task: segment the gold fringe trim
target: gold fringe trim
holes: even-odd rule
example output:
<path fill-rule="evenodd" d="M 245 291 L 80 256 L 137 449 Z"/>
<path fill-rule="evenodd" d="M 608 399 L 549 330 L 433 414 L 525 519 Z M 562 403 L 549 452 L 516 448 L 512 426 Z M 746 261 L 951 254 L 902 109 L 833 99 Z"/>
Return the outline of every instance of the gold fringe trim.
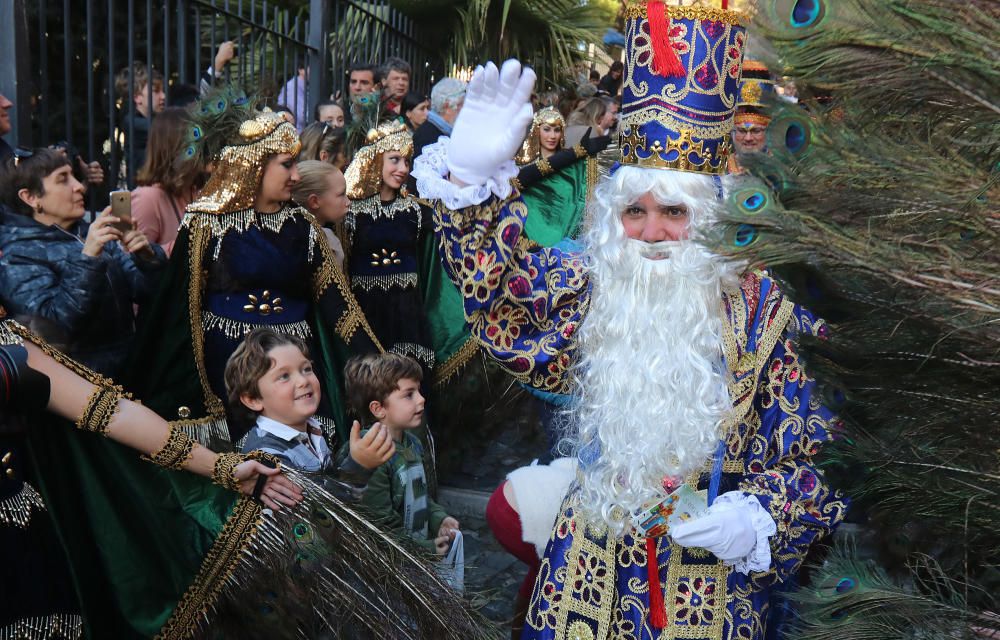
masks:
<path fill-rule="evenodd" d="M 0 501 L 0 522 L 4 525 L 24 529 L 28 527 L 34 511 L 45 511 L 46 507 L 42 498 L 36 489 L 26 482 L 22 482 L 21 489 L 13 495 Z"/>
<path fill-rule="evenodd" d="M 464 367 L 480 350 L 480 343 L 470 335 L 458 350 L 441 365 L 436 370 L 433 384 L 436 388 L 442 386 L 446 383 Z"/>
<path fill-rule="evenodd" d="M 286 223 L 305 214 L 306 210 L 296 205 L 287 204 L 280 210 L 273 213 L 256 212 L 253 208 L 226 213 L 208 213 L 189 211 L 182 220 L 181 227 L 185 227 L 193 232 L 197 229 L 207 229 L 210 236 L 219 240 L 214 250 L 213 259 L 218 259 L 221 251 L 222 241 L 227 233 L 234 230 L 242 233 L 254 225 L 278 234 Z M 308 252 L 311 257 L 316 245 L 317 234 L 312 231 L 309 235 L 309 245 Z"/>
<path fill-rule="evenodd" d="M 147 456 L 141 456 L 143 459 L 169 469 L 182 469 L 186 463 L 192 456 L 196 442 L 182 430 L 171 425 L 166 441 L 160 449 Z"/>
<path fill-rule="evenodd" d="M 253 330 L 257 328 L 266 328 L 284 335 L 294 335 L 306 341 L 312 338 L 312 329 L 305 320 L 291 323 L 269 324 L 256 324 L 224 317 L 206 310 L 202 312 L 203 318 L 203 330 L 207 332 L 217 330 L 222 333 L 228 338 L 242 340 Z"/>
<path fill-rule="evenodd" d="M 47 616 L 23 618 L 16 621 L 12 624 L 0 629 L 0 640 L 76 640 L 82 637 L 83 629 L 83 620 L 82 615 L 58 613 Z"/>
<path fill-rule="evenodd" d="M 85 431 L 93 432 L 102 435 L 107 435 L 108 427 L 120 408 L 121 393 L 116 389 L 98 388 L 91 395 L 81 415 L 75 423 L 76 428 Z"/>
<path fill-rule="evenodd" d="M 9 325 L 15 321 L 7 319 L 0 321 L 0 345 L 8 346 L 9 345 L 22 345 L 22 339 L 14 332 Z"/>
<path fill-rule="evenodd" d="M 177 428 L 199 444 L 213 450 L 217 449 L 216 444 L 220 441 L 231 443 L 227 420 L 208 417 L 200 419 L 169 421 L 171 428 Z"/>
<path fill-rule="evenodd" d="M 262 519 L 262 507 L 252 499 L 241 497 L 237 502 L 223 529 L 205 558 L 197 575 L 156 638 L 166 640 L 180 640 L 192 637 L 204 622 L 206 614 L 215 604 L 220 594 L 236 568 L 242 555 L 249 550 Z"/>
<path fill-rule="evenodd" d="M 208 379 L 204 356 L 204 335 L 201 303 L 203 291 L 202 268 L 204 256 L 210 238 L 208 225 L 197 225 L 190 228 L 191 237 L 189 251 L 189 259 L 190 281 L 188 294 L 189 316 L 194 359 L 203 393 L 205 410 L 212 418 L 223 419 L 225 415 L 224 403 L 213 393 Z"/>
<path fill-rule="evenodd" d="M 239 492 L 239 483 L 234 476 L 235 468 L 244 461 L 250 458 L 241 453 L 231 452 L 219 454 L 213 467 L 212 480 L 215 484 L 231 490 L 235 492 Z"/>
<path fill-rule="evenodd" d="M 668 4 L 667 9 L 668 16 L 671 18 L 704 21 L 704 20 L 721 22 L 731 25 L 745 25 L 748 21 L 747 16 L 740 12 L 736 11 L 710 7 L 684 6 L 673 6 Z M 632 2 L 625 9 L 625 19 L 647 19 L 647 7 L 645 2 L 640 3 Z"/>
<path fill-rule="evenodd" d="M 321 255 L 322 263 L 314 276 L 314 300 L 318 302 L 325 291 L 329 286 L 334 285 L 340 293 L 347 307 L 341 317 L 336 320 L 334 329 L 348 344 L 358 329 L 363 330 L 368 336 L 380 353 L 385 351 L 368 322 L 351 290 L 345 273 L 336 266 L 336 259 L 331 248 L 326 241 L 318 243 Z M 306 218 L 315 229 L 319 230 L 319 224 L 311 214 L 306 214 Z"/>

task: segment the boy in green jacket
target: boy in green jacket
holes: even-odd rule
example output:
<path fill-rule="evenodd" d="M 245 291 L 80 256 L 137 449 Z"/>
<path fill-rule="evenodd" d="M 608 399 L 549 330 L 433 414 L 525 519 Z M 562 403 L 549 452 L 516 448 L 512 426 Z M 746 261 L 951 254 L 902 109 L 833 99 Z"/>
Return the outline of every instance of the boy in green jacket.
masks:
<path fill-rule="evenodd" d="M 395 442 L 396 451 L 390 460 L 377 468 L 369 480 L 361 501 L 374 515 L 380 525 L 410 536 L 429 551 L 441 556 L 446 554 L 459 529 L 459 522 L 428 496 L 422 446 L 418 438 L 408 431 L 421 426 L 424 409 L 424 399 L 419 390 L 422 374 L 420 364 L 411 358 L 391 353 L 383 353 L 351 358 L 345 369 L 345 383 L 348 402 L 354 412 L 374 427 L 381 423 Z"/>

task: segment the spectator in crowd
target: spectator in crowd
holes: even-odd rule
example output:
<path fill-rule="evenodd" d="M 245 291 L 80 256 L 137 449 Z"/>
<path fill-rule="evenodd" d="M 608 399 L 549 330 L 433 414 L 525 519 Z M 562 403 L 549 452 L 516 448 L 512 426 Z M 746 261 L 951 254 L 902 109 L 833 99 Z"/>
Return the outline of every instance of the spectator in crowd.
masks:
<path fill-rule="evenodd" d="M 347 214 L 350 202 L 346 194 L 346 180 L 340 169 L 329 163 L 316 160 L 307 160 L 298 162 L 299 181 L 293 189 L 293 200 L 312 214 L 322 227 L 327 241 L 333 251 L 338 266 L 342 269 L 345 255 L 342 243 L 334 231 L 332 226 L 342 222 Z"/>
<path fill-rule="evenodd" d="M 84 187 L 72 174 L 70 162 L 62 153 L 49 149 L 41 149 L 15 157 L 16 166 L 5 173 L 0 191 L 4 203 L 18 215 L 6 215 L 0 225 L 0 299 L 9 312 L 25 316 L 29 322 L 39 317 L 58 330 L 58 334 L 42 337 L 67 345 L 68 354 L 99 373 L 116 376 L 131 345 L 134 328 L 133 304 L 144 302 L 154 287 L 156 276 L 166 262 L 164 251 L 157 245 L 151 245 L 140 230 L 118 226 L 121 221 L 106 210 L 90 225 L 84 224 Z"/>
<path fill-rule="evenodd" d="M 184 108 L 168 107 L 154 121 L 150 133 L 146 161 L 136 177 L 138 186 L 132 193 L 132 216 L 138 230 L 142 232 L 150 242 L 161 245 L 166 253 L 170 254 L 186 207 L 196 196 L 204 181 L 203 169 L 190 162 L 178 164 L 178 159 L 187 131 Z"/>
<path fill-rule="evenodd" d="M 321 390 L 306 341 L 294 335 L 278 333 L 268 328 L 258 328 L 251 331 L 226 362 L 225 381 L 231 410 L 255 426 L 250 430 L 243 446 L 244 453 L 260 450 L 277 456 L 283 464 L 304 472 L 334 474 L 333 460 L 321 422 L 316 417 L 320 402 Z M 355 420 L 348 445 L 349 455 L 344 457 L 343 470 L 354 473 L 377 468 L 391 459 L 395 452 L 394 443 L 386 429 L 373 429 L 360 438 L 360 424 Z"/>
<path fill-rule="evenodd" d="M 589 82 L 596 90 L 599 86 L 601 78 L 600 73 L 596 69 L 592 69 L 589 73 Z"/>
<path fill-rule="evenodd" d="M 226 66 L 235 58 L 236 52 L 236 45 L 234 41 L 227 40 L 222 42 L 217 50 L 213 63 L 202 75 L 200 85 L 200 95 L 205 95 L 221 80 L 225 80 L 224 74 Z"/>
<path fill-rule="evenodd" d="M 4 95 L 0 94 L 0 172 L 5 167 L 10 159 L 13 155 L 13 150 L 10 146 L 2 137 L 7 135 L 12 129 L 8 111 L 14 104 L 8 99 Z"/>
<path fill-rule="evenodd" d="M 307 98 L 308 68 L 303 65 L 298 68 L 297 74 L 288 81 L 282 89 L 277 98 L 278 104 L 287 106 L 294 117 L 295 126 L 300 133 L 304 127 L 307 117 Z"/>
<path fill-rule="evenodd" d="M 611 96 L 615 96 L 619 93 L 623 80 L 624 64 L 620 61 L 615 61 L 611 66 L 609 72 L 600 81 L 598 85 L 599 90 Z"/>
<path fill-rule="evenodd" d="M 184 108 L 197 101 L 201 94 L 201 91 L 198 86 L 188 83 L 177 83 L 170 86 L 168 90 L 167 101 L 167 107 Z"/>
<path fill-rule="evenodd" d="M 412 538 L 425 549 L 440 556 L 445 555 L 460 526 L 458 521 L 446 513 L 442 507 L 430 498 L 427 489 L 428 467 L 433 462 L 425 456 L 421 442 L 410 431 L 421 426 L 424 410 L 424 399 L 419 390 L 423 374 L 420 364 L 411 358 L 393 353 L 383 353 L 351 358 L 345 369 L 347 398 L 351 409 L 375 429 L 380 427 L 386 430 L 395 444 L 396 450 L 389 460 L 373 472 L 361 501 L 372 513 L 380 525 Z"/>
<path fill-rule="evenodd" d="M 356 64 L 351 67 L 349 71 L 348 93 L 352 98 L 356 96 L 369 94 L 376 90 L 377 81 L 375 65 L 367 64 Z"/>
<path fill-rule="evenodd" d="M 55 143 L 50 148 L 60 152 L 69 159 L 73 168 L 74 176 L 86 187 L 92 185 L 98 185 L 104 182 L 105 174 L 100 162 L 96 161 L 87 162 L 82 156 L 76 146 L 67 141 L 63 140 Z"/>
<path fill-rule="evenodd" d="M 314 112 L 314 118 L 317 123 L 326 123 L 338 128 L 343 128 L 345 125 L 345 113 L 343 108 L 339 102 L 331 100 L 325 100 L 318 103 Z"/>
<path fill-rule="evenodd" d="M 463 104 L 466 90 L 466 83 L 454 78 L 444 78 L 432 87 L 431 96 L 431 109 L 428 113 L 426 122 L 415 130 L 413 137 L 413 158 L 418 157 L 422 151 L 423 147 L 436 142 L 440 137 L 451 134 L 453 124 L 459 113 Z"/>
<path fill-rule="evenodd" d="M 384 95 L 384 105 L 386 109 L 400 116 L 402 102 L 409 90 L 411 71 L 410 64 L 397 57 L 389 57 L 384 64 L 382 71 L 382 87 Z"/>
<path fill-rule="evenodd" d="M 588 128 L 595 137 L 604 136 L 615 122 L 616 107 L 612 106 L 609 100 L 599 97 L 594 97 L 586 100 L 579 108 L 572 112 L 567 120 L 567 127 L 565 132 L 566 146 L 572 147 L 580 142 Z"/>
<path fill-rule="evenodd" d="M 405 120 L 407 127 L 413 132 L 427 121 L 430 106 L 430 102 L 426 95 L 418 93 L 410 92 L 405 97 L 402 104 L 402 114 Z"/>
<path fill-rule="evenodd" d="M 123 116 L 122 126 L 125 137 L 125 157 L 130 176 L 144 164 L 152 114 L 161 112 L 165 107 L 166 98 L 162 74 L 154 69 L 151 73 L 144 63 L 135 62 L 130 70 L 127 66 L 116 75 L 116 90 L 122 102 Z M 134 114 L 130 107 L 130 103 L 134 105 Z"/>
<path fill-rule="evenodd" d="M 324 122 L 315 122 L 306 127 L 301 136 L 302 147 L 298 157 L 300 161 L 309 160 L 316 160 L 329 163 L 343 171 L 347 164 L 345 145 L 346 140 L 345 130 Z"/>

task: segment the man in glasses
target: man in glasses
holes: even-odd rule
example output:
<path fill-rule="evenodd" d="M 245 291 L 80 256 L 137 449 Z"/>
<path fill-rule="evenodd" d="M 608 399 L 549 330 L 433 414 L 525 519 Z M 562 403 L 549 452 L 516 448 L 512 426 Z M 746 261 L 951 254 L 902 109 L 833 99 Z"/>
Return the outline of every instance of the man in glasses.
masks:
<path fill-rule="evenodd" d="M 744 172 L 738 161 L 738 156 L 749 153 L 762 153 L 766 151 L 767 142 L 766 135 L 771 118 L 769 111 L 768 96 L 774 95 L 774 84 L 766 65 L 756 60 L 745 60 L 740 84 L 736 111 L 734 116 L 733 143 L 736 154 L 729 157 L 730 172 L 738 174 Z"/>

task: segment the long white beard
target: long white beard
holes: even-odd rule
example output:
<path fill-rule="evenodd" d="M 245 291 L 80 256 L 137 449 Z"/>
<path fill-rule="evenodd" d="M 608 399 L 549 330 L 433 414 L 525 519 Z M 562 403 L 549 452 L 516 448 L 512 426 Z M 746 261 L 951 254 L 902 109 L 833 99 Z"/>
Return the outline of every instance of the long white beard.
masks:
<path fill-rule="evenodd" d="M 591 230 L 587 252 L 593 288 L 588 312 L 579 329 L 579 358 L 575 371 L 580 399 L 567 414 L 567 439 L 582 462 L 582 500 L 578 511 L 586 521 L 606 524 L 616 533 L 622 533 L 625 517 L 662 492 L 661 485 L 665 477 L 683 477 L 702 468 L 716 450 L 720 437 L 719 426 L 731 408 L 722 356 L 722 285 L 735 276 L 734 269 L 690 240 L 657 247 L 669 251 L 669 259 L 650 260 L 640 255 L 641 242 L 625 239 L 621 233 L 605 234 Z"/>

